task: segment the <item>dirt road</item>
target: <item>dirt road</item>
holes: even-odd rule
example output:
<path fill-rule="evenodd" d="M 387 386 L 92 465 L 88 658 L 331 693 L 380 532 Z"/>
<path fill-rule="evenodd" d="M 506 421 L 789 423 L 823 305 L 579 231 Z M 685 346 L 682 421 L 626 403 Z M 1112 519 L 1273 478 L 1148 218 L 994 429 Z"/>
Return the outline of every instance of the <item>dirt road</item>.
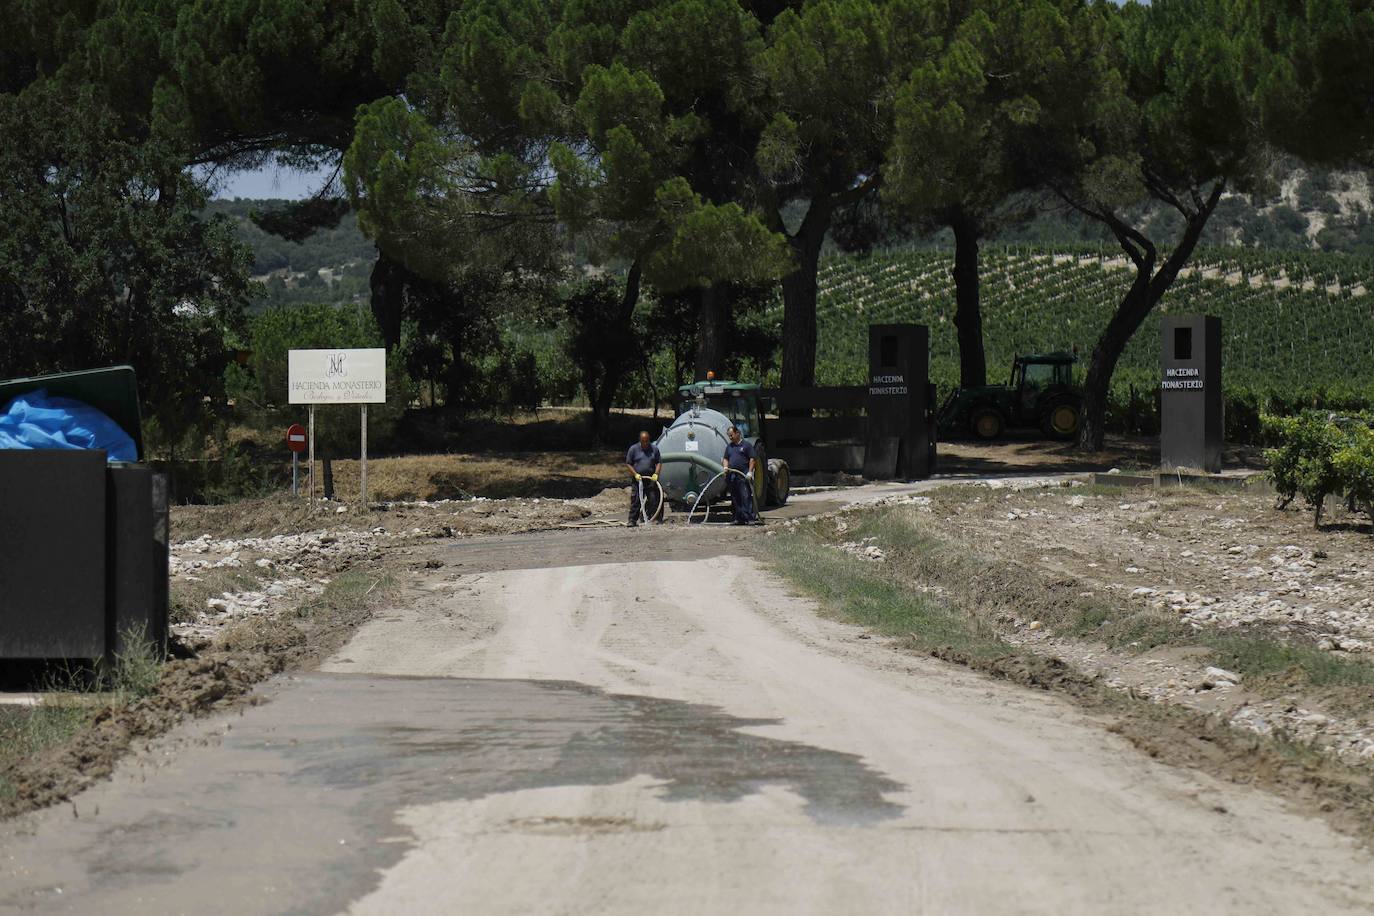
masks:
<path fill-rule="evenodd" d="M 0 829 L 0 909 L 86 912 L 867 913 L 1368 913 L 1374 894 L 1371 856 L 1318 821 L 1287 813 L 1273 797 L 1154 763 L 1064 702 L 887 648 L 853 628 L 824 620 L 746 555 L 756 531 L 569 531 L 439 547 L 445 566 L 416 574 L 392 609 L 373 618 L 319 673 L 273 682 L 259 706 L 182 729 L 75 802 Z"/>

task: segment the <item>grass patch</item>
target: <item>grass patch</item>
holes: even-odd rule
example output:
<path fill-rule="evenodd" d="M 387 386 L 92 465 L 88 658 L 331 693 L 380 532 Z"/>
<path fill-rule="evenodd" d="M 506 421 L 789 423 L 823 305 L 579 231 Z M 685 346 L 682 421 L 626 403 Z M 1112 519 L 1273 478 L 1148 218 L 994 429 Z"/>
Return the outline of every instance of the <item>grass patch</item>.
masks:
<path fill-rule="evenodd" d="M 90 721 L 97 710 L 89 703 L 58 695 L 47 698 L 38 706 L 0 706 L 0 802 L 15 796 L 15 787 L 4 774 L 12 764 L 26 757 L 66 741 Z"/>
<path fill-rule="evenodd" d="M 385 590 L 395 583 L 392 574 L 369 570 L 351 569 L 344 571 L 333 577 L 320 594 L 304 602 L 295 609 L 296 618 L 312 618 L 323 612 L 334 612 L 353 609 L 360 606 L 371 593 L 379 589 Z"/>
<path fill-rule="evenodd" d="M 1315 648 L 1284 643 L 1262 636 L 1225 635 L 1208 635 L 1196 641 L 1209 647 L 1217 665 L 1253 678 L 1276 678 L 1291 682 L 1295 675 L 1304 683 L 1317 687 L 1350 688 L 1374 691 L 1374 664 L 1356 657 L 1343 657 Z"/>
<path fill-rule="evenodd" d="M 207 608 L 206 601 L 211 598 L 219 597 L 225 593 L 237 593 L 259 589 L 262 580 L 246 568 L 230 568 L 198 570 L 193 576 L 200 581 L 189 581 L 184 577 L 175 578 L 171 583 L 170 604 L 170 622 L 175 623 L 194 622 Z"/>
<path fill-rule="evenodd" d="M 937 595 L 912 590 L 908 584 L 882 575 L 885 566 L 828 548 L 817 525 L 811 524 L 772 540 L 776 566 L 795 585 L 821 602 L 822 606 L 838 618 L 870 628 L 883 635 L 907 637 L 924 650 L 950 649 L 972 657 L 989 658 L 1006 654 L 1010 650 L 983 621 L 962 612 Z"/>
<path fill-rule="evenodd" d="M 120 709 L 153 692 L 161 676 L 163 663 L 151 643 L 132 633 L 124 639 L 128 648 L 108 664 L 99 664 L 92 669 L 59 668 L 45 677 L 39 703 L 32 706 L 0 705 L 0 802 L 13 798 L 17 790 L 5 775 L 12 765 L 27 757 L 67 741 L 105 709 Z"/>

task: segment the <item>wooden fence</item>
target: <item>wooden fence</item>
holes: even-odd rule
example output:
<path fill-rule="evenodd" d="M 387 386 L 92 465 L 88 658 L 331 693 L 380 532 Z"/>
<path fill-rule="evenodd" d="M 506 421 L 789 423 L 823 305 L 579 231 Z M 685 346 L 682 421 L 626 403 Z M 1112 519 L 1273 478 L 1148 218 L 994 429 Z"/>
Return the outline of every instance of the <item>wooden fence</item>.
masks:
<path fill-rule="evenodd" d="M 765 389 L 760 394 L 773 402 L 774 410 L 765 424 L 765 444 L 768 456 L 784 459 L 793 471 L 839 471 L 861 473 L 864 467 L 868 422 L 866 411 L 869 393 L 865 385 L 815 388 Z M 823 415 L 806 415 L 819 410 Z"/>

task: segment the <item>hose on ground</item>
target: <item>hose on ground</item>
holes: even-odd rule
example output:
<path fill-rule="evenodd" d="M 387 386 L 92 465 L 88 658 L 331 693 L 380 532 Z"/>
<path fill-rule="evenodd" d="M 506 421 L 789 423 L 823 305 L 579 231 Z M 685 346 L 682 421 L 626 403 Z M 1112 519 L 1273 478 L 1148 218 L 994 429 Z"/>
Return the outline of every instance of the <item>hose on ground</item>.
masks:
<path fill-rule="evenodd" d="M 733 473 L 742 477 L 747 481 L 752 483 L 751 479 L 748 474 L 729 467 L 725 467 L 718 473 L 710 479 L 706 485 L 702 487 L 688 514 L 687 523 L 691 525 L 693 516 L 699 504 L 711 486 L 717 479 L 729 473 Z M 704 522 L 709 512 L 709 503 L 702 520 Z"/>

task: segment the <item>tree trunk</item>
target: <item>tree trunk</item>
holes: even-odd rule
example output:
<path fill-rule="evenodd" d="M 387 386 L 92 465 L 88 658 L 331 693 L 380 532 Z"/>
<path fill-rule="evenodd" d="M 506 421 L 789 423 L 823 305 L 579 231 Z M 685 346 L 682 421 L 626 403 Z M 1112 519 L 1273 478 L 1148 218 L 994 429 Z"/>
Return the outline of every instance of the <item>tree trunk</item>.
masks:
<path fill-rule="evenodd" d="M 1152 251 L 1138 266 L 1135 279 L 1093 348 L 1084 387 L 1083 409 L 1080 417 L 1079 448 L 1088 451 L 1101 451 L 1104 445 L 1106 408 L 1110 389 L 1110 381 L 1117 363 L 1131 337 L 1148 314 L 1154 303 L 1149 296 L 1150 279 L 1154 264 L 1154 255 Z"/>
<path fill-rule="evenodd" d="M 591 431 L 592 445 L 599 447 L 605 443 L 609 430 L 609 414 L 621 381 L 625 374 L 625 367 L 632 365 L 638 354 L 627 353 L 621 360 L 609 363 L 604 367 L 604 376 L 595 387 L 585 383 L 592 409 Z M 630 341 L 634 335 L 629 331 L 640 294 L 642 269 L 640 261 L 635 260 L 627 273 L 625 288 L 617 315 L 617 327 L 610 333 L 623 334 Z"/>
<path fill-rule="evenodd" d="M 1097 452 L 1103 450 L 1105 437 L 1105 415 L 1113 372 L 1126 346 L 1150 312 L 1168 290 L 1191 255 L 1225 188 L 1225 181 L 1218 181 L 1207 198 L 1195 212 L 1188 215 L 1184 231 L 1178 243 L 1158 271 L 1154 273 L 1155 247 L 1138 231 L 1126 226 L 1114 217 L 1108 222 L 1127 254 L 1136 265 L 1136 277 L 1094 347 L 1084 388 L 1084 405 L 1080 420 L 1078 447 L 1082 450 Z"/>
<path fill-rule="evenodd" d="M 592 445 L 599 448 L 605 445 L 609 430 L 609 416 L 612 404 L 612 397 L 607 393 L 608 388 L 604 386 L 591 405 L 592 409 L 591 424 Z"/>
<path fill-rule="evenodd" d="M 729 350 L 726 338 L 726 310 L 728 294 L 720 285 L 710 285 L 699 290 L 698 345 L 695 364 L 695 380 L 705 380 L 709 371 L 721 373 Z"/>
<path fill-rule="evenodd" d="M 371 310 L 386 348 L 390 350 L 400 342 L 403 312 L 405 268 L 379 250 L 370 279 L 371 296 L 370 300 Z"/>
<path fill-rule="evenodd" d="M 962 212 L 957 212 L 948 220 L 955 237 L 955 255 L 952 273 L 956 294 L 956 311 L 954 320 L 960 353 L 960 386 L 964 388 L 985 386 L 987 377 L 980 298 L 979 255 L 979 228 L 975 221 Z"/>
<path fill-rule="evenodd" d="M 815 385 L 817 338 L 817 279 L 819 256 L 832 219 L 833 206 L 827 197 L 811 200 L 806 214 L 796 233 L 787 237 L 798 266 L 781 280 L 784 311 L 782 334 L 782 355 L 781 382 L 784 387 L 809 387 Z"/>

